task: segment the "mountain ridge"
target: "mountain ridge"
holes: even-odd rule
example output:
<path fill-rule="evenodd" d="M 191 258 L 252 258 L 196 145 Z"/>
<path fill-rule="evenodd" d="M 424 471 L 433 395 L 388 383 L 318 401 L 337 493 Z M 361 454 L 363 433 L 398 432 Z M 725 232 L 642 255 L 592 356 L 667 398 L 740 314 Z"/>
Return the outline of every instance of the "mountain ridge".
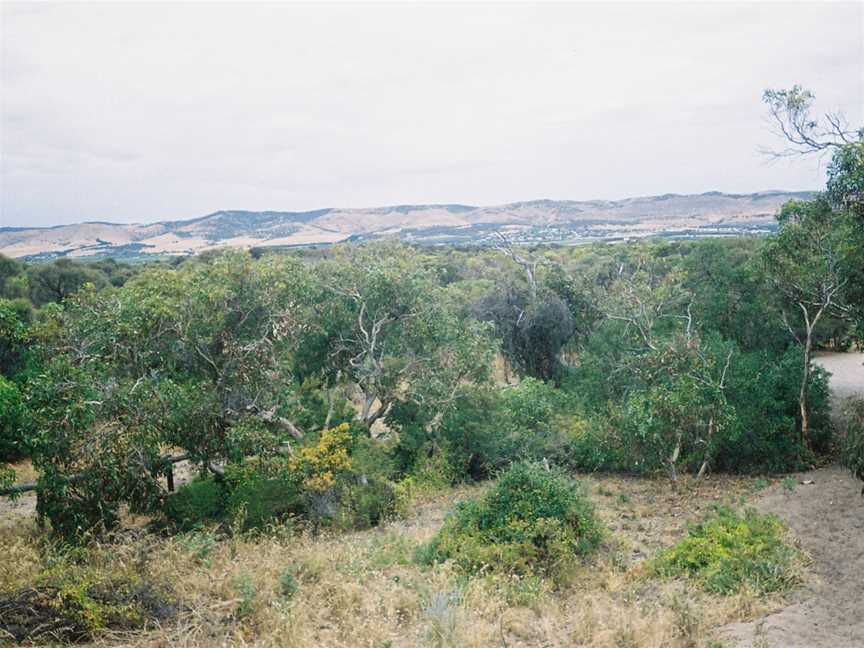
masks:
<path fill-rule="evenodd" d="M 698 194 L 666 194 L 610 200 L 567 200 L 539 199 L 479 207 L 456 203 L 391 205 L 382 207 L 352 208 L 334 207 L 302 211 L 259 211 L 227 209 L 188 219 L 125 224 L 100 221 L 42 227 L 0 227 L 0 253 L 13 257 L 33 259 L 61 257 L 175 255 L 192 254 L 219 247 L 313 246 L 394 237 L 420 244 L 484 244 L 490 242 L 499 229 L 516 242 L 577 244 L 594 240 L 614 240 L 647 236 L 716 236 L 768 232 L 774 228 L 774 214 L 787 200 L 811 198 L 814 192 L 770 190 L 746 194 L 711 191 Z"/>

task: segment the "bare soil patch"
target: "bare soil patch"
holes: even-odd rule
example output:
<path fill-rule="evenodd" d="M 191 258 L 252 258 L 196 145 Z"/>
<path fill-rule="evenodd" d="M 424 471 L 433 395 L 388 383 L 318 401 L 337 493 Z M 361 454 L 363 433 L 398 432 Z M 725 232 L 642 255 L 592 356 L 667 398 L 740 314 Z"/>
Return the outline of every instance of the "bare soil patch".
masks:
<path fill-rule="evenodd" d="M 724 639 L 741 646 L 789 648 L 859 648 L 864 645 L 864 499 L 861 495 L 861 485 L 844 468 L 834 466 L 796 475 L 797 487 L 792 491 L 777 485 L 755 504 L 759 511 L 778 515 L 796 536 L 812 558 L 812 578 L 795 596 L 798 600 L 792 605 L 756 621 L 727 626 L 721 633 Z"/>
<path fill-rule="evenodd" d="M 812 579 L 796 595 L 797 601 L 792 605 L 759 620 L 727 626 L 720 632 L 725 639 L 740 646 L 791 648 L 859 648 L 864 645 L 864 498 L 861 494 L 861 485 L 843 468 L 835 466 L 795 475 L 797 486 L 793 491 L 775 486 L 756 502 L 757 510 L 777 514 L 796 536 L 812 558 Z M 832 404 L 835 420 L 842 425 L 839 417 L 846 398 L 864 396 L 864 353 L 826 353 L 818 355 L 816 362 L 831 372 Z"/>

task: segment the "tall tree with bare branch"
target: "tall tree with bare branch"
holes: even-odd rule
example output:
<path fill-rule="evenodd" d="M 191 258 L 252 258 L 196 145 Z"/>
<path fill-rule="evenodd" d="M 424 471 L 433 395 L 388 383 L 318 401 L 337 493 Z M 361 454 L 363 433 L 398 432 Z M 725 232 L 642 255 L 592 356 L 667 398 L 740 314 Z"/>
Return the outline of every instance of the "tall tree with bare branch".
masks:
<path fill-rule="evenodd" d="M 844 298 L 844 290 L 848 283 L 840 251 L 843 230 L 837 227 L 830 205 L 823 199 L 813 201 L 788 203 L 782 210 L 778 218 L 780 228 L 778 234 L 766 243 L 763 254 L 767 276 L 797 315 L 784 311 L 783 320 L 791 336 L 802 346 L 804 354 L 799 396 L 800 426 L 801 440 L 805 447 L 811 449 L 807 400 L 807 389 L 810 377 L 814 332 L 821 319 L 829 313 L 842 317 L 849 315 L 850 309 Z"/>

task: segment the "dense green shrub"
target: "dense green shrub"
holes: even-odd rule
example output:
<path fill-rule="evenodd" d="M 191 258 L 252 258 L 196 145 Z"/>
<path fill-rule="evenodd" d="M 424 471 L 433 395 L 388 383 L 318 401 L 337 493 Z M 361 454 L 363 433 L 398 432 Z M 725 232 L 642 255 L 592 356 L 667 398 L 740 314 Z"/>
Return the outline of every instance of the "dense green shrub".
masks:
<path fill-rule="evenodd" d="M 179 529 L 190 529 L 204 523 L 214 521 L 222 517 L 226 509 L 227 492 L 224 484 L 209 476 L 204 478 L 199 477 L 183 485 L 172 495 L 168 499 L 163 510 L 166 519 Z"/>
<path fill-rule="evenodd" d="M 377 442 L 361 436 L 352 436 L 346 423 L 324 431 L 289 456 L 251 457 L 242 462 L 225 465 L 222 475 L 198 478 L 180 488 L 177 493 L 169 497 L 163 510 L 165 518 L 177 528 L 186 530 L 208 522 L 219 521 L 246 529 L 260 529 L 289 517 L 305 518 L 317 524 L 334 525 L 341 528 L 365 528 L 376 525 L 397 512 L 397 495 L 389 476 L 392 471 L 385 449 Z"/>
<path fill-rule="evenodd" d="M 588 410 L 587 421 L 572 437 L 567 465 L 583 470 L 620 470 L 639 473 L 666 470 L 680 432 L 681 443 L 677 463 L 683 470 L 696 471 L 707 456 L 712 471 L 739 472 L 780 472 L 800 469 L 810 464 L 815 457 L 802 445 L 798 428 L 798 394 L 800 379 L 801 350 L 793 346 L 778 356 L 766 351 L 743 352 L 714 336 L 704 340 L 704 355 L 722 359 L 732 350 L 723 391 L 706 390 L 705 380 L 699 373 L 687 372 L 674 364 L 663 363 L 663 370 L 652 380 L 639 379 L 645 371 L 644 364 L 652 362 L 651 355 L 629 360 L 626 387 L 591 385 L 602 381 L 599 364 L 574 372 L 572 389 L 583 395 L 584 407 Z M 808 389 L 812 443 L 816 455 L 830 451 L 833 435 L 829 414 L 828 375 L 821 369 L 814 366 Z M 707 424 L 714 417 L 710 436 Z"/>
<path fill-rule="evenodd" d="M 395 469 L 403 475 L 412 474 L 425 481 L 441 486 L 451 485 L 466 480 L 486 477 L 506 452 L 507 437 L 491 425 L 497 418 L 499 399 L 495 392 L 486 388 L 462 389 L 456 394 L 450 407 L 438 421 L 431 421 L 422 415 L 422 409 L 414 402 L 402 402 L 394 406 L 388 421 L 399 433 L 399 442 L 391 450 Z"/>
<path fill-rule="evenodd" d="M 843 461 L 857 478 L 864 481 L 864 400 L 854 400 L 849 403 L 844 413 L 847 419 L 846 436 L 843 447 Z M 864 495 L 864 487 L 862 487 L 862 495 Z"/>
<path fill-rule="evenodd" d="M 301 515 L 307 510 L 296 482 L 288 479 L 255 477 L 239 484 L 228 496 L 227 511 L 231 517 L 242 516 L 244 529 L 262 528 L 269 523 L 278 521 L 292 515 Z"/>
<path fill-rule="evenodd" d="M 340 523 L 343 527 L 357 529 L 367 528 L 375 526 L 397 513 L 397 501 L 395 491 L 391 483 L 381 479 L 368 477 L 344 485 L 340 491 Z"/>
<path fill-rule="evenodd" d="M 793 346 L 778 357 L 765 352 L 755 352 L 736 355 L 730 368 L 727 392 L 728 399 L 735 409 L 736 416 L 724 434 L 719 438 L 714 469 L 731 472 L 783 472 L 805 468 L 814 457 L 802 446 L 798 432 L 798 396 L 800 381 L 801 350 Z M 814 366 L 808 388 L 811 434 L 814 450 L 818 455 L 830 451 L 833 437 L 833 431 L 829 415 L 829 390 L 828 375 L 820 368 Z"/>
<path fill-rule="evenodd" d="M 584 432 L 573 440 L 573 462 L 582 468 L 620 470 L 637 473 L 667 472 L 675 478 L 679 470 L 697 471 L 712 459 L 719 437 L 726 431 L 735 413 L 725 394 L 723 385 L 732 350 L 694 336 L 684 335 L 653 342 L 653 348 L 622 360 L 616 373 L 626 373 L 628 385 L 604 403 L 589 403 L 589 424 Z"/>
<path fill-rule="evenodd" d="M 629 471 L 629 466 L 635 464 L 635 460 L 629 457 L 621 440 L 620 431 L 612 424 L 612 416 L 608 410 L 595 412 L 587 419 L 578 419 L 570 422 L 569 442 L 566 456 L 557 462 L 572 469 L 586 472 L 607 471 Z"/>
<path fill-rule="evenodd" d="M 4 377 L 0 374 L 0 462 L 19 459 L 27 453 L 27 439 L 26 430 L 29 418 L 26 413 L 24 401 L 17 385 Z"/>
<path fill-rule="evenodd" d="M 556 470 L 549 470 L 540 463 L 516 463 L 503 473 L 493 487 L 479 498 L 460 503 L 445 521 L 443 527 L 429 544 L 420 550 L 418 559 L 428 563 L 451 559 L 468 573 L 475 573 L 486 570 L 524 574 L 532 573 L 556 577 L 563 576 L 579 557 L 595 549 L 601 538 L 601 530 L 592 505 L 578 483 Z"/>
<path fill-rule="evenodd" d="M 466 389 L 460 392 L 449 409 L 435 426 L 430 426 L 415 418 L 406 406 L 400 407 L 391 422 L 397 425 L 400 432 L 399 443 L 391 450 L 399 473 L 413 475 L 423 482 L 441 486 L 451 485 L 461 481 L 484 479 L 516 460 L 548 458 L 559 463 L 567 453 L 567 425 L 561 418 L 575 408 L 575 400 L 571 394 L 551 383 L 528 377 L 516 384 L 493 390 L 484 388 Z"/>
<path fill-rule="evenodd" d="M 615 411 L 613 423 L 619 429 L 623 453 L 627 463 L 623 468 L 629 472 L 642 473 L 668 471 L 674 476 L 679 469 L 691 472 L 698 471 L 706 454 L 710 454 L 715 441 L 709 438 L 708 422 L 713 422 L 715 429 L 722 431 L 733 414 L 726 402 L 719 403 L 714 412 L 709 401 L 700 399 L 698 386 L 693 380 L 681 379 L 668 384 L 659 384 L 643 390 L 634 390 Z"/>
<path fill-rule="evenodd" d="M 745 588 L 762 593 L 781 591 L 789 588 L 799 581 L 796 569 L 797 551 L 784 542 L 782 525 L 776 517 L 758 515 L 752 510 L 741 516 L 727 508 L 721 508 L 702 522 L 690 526 L 687 537 L 668 550 L 662 552 L 653 562 L 654 571 L 663 576 L 687 576 L 693 578 L 708 591 L 721 594 L 733 594 Z"/>

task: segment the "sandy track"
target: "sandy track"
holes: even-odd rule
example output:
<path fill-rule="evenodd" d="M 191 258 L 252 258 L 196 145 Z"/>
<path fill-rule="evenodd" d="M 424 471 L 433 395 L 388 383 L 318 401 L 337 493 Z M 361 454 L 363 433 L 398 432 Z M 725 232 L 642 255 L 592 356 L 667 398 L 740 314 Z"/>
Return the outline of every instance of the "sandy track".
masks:
<path fill-rule="evenodd" d="M 722 630 L 723 639 L 742 646 L 785 648 L 861 648 L 864 644 L 864 499 L 861 495 L 861 485 L 842 467 L 830 467 L 797 475 L 798 481 L 815 481 L 810 485 L 799 484 L 792 492 L 777 486 L 755 505 L 759 511 L 779 515 L 812 557 L 812 578 L 796 596 L 797 602 L 781 611 L 754 622 L 733 624 Z"/>
<path fill-rule="evenodd" d="M 864 397 L 864 353 L 836 353 L 818 352 L 814 358 L 814 363 L 831 372 L 830 384 L 833 395 L 839 399 L 844 399 L 854 395 Z"/>
<path fill-rule="evenodd" d="M 864 648 L 864 498 L 861 494 L 861 484 L 844 468 L 834 466 L 796 475 L 799 485 L 792 492 L 777 486 L 755 503 L 758 510 L 778 515 L 797 537 L 812 557 L 812 577 L 805 587 L 796 594 L 796 603 L 758 621 L 727 625 L 720 633 L 724 641 L 741 646 L 780 648 Z M 847 397 L 864 395 L 864 354 L 820 354 L 815 361 L 833 373 L 831 381 L 834 408 L 837 413 Z M 806 485 L 800 483 L 811 480 L 815 483 Z"/>

